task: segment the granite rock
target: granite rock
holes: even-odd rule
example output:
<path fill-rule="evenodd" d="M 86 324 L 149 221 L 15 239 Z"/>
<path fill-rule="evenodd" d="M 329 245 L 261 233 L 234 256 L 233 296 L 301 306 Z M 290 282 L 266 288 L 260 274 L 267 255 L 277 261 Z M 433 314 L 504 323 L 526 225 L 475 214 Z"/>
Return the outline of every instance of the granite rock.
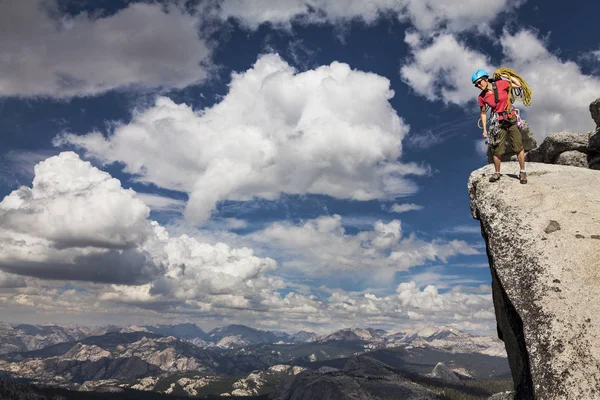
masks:
<path fill-rule="evenodd" d="M 556 132 L 546 137 L 540 146 L 528 152 L 526 156 L 526 161 L 533 162 L 548 163 L 552 164 L 557 163 L 557 160 L 560 154 L 564 152 L 576 151 L 586 153 L 589 139 L 589 134 L 585 134 L 569 132 Z"/>
<path fill-rule="evenodd" d="M 588 166 L 587 154 L 576 150 L 566 151 L 559 154 L 556 160 L 556 164 L 563 165 L 569 165 L 571 166 L 587 168 Z"/>
<path fill-rule="evenodd" d="M 492 290 L 499 337 L 505 342 L 517 399 L 600 399 L 600 312 L 600 241 L 592 238 L 600 233 L 600 172 L 589 169 L 547 164 L 529 164 L 528 169 L 529 181 L 527 185 L 521 185 L 516 177 L 506 176 L 493 184 L 487 180 L 493 172 L 493 166 L 487 166 L 472 172 L 468 185 L 472 215 L 481 222 L 492 277 Z M 544 232 L 551 221 L 556 221 L 562 228 L 551 233 Z M 515 162 L 504 167 L 512 171 L 519 167 Z"/>

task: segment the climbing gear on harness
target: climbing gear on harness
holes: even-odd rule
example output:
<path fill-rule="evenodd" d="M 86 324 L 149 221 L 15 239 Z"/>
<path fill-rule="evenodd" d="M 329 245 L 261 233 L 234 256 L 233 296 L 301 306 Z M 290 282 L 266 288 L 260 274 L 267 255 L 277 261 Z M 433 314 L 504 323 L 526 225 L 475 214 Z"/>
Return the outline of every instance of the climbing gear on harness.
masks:
<path fill-rule="evenodd" d="M 474 83 L 479 79 L 485 77 L 489 77 L 489 75 L 486 71 L 482 69 L 479 69 L 473 73 L 472 76 L 472 83 Z"/>
<path fill-rule="evenodd" d="M 497 146 L 500 142 L 500 135 L 501 131 L 500 122 L 496 113 L 492 113 L 489 122 L 490 128 L 488 132 L 488 139 L 486 143 L 488 146 L 493 147 Z"/>
<path fill-rule="evenodd" d="M 487 77 L 492 84 L 494 94 L 494 98 L 496 105 L 499 101 L 499 96 L 496 81 L 503 79 L 509 82 L 509 98 L 504 112 L 495 112 L 486 104 L 486 112 L 491 111 L 488 120 L 489 125 L 488 134 L 488 141 L 485 143 L 492 147 L 499 145 L 501 128 L 500 123 L 507 120 L 516 114 L 516 122 L 519 129 L 523 128 L 523 122 L 520 116 L 520 110 L 513 106 L 515 101 L 520 101 L 526 106 L 531 105 L 531 101 L 532 91 L 527 83 L 514 70 L 507 68 L 500 68 L 496 70 L 491 78 L 485 70 L 479 69 L 472 76 L 473 83 L 483 77 Z M 521 88 L 513 88 L 511 77 L 518 79 L 521 84 Z M 478 128 L 483 129 L 481 118 L 478 123 Z"/>
<path fill-rule="evenodd" d="M 515 108 L 514 107 L 514 111 L 517 119 L 517 125 L 520 130 L 523 128 L 523 121 L 520 116 L 520 110 Z"/>
<path fill-rule="evenodd" d="M 495 173 L 489 178 L 489 182 L 495 182 L 499 180 L 501 176 L 501 174 L 496 172 L 497 173 Z"/>

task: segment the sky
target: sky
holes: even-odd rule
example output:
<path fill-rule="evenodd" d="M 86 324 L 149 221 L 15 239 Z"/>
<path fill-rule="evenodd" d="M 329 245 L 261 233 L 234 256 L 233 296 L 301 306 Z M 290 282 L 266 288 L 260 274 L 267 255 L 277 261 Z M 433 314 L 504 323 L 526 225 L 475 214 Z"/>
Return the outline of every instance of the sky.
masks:
<path fill-rule="evenodd" d="M 580 0 L 567 7 L 561 1 L 501 0 L 486 4 L 471 0 L 380 0 L 182 1 L 0 0 L 0 320 L 13 323 L 106 324 L 171 324 L 191 321 L 206 330 L 235 322 L 267 330 L 328 332 L 347 327 L 371 327 L 398 330 L 424 325 L 444 325 L 478 334 L 496 331 L 488 264 L 478 222 L 471 218 L 467 190 L 468 174 L 486 163 L 475 101 L 478 93 L 469 79 L 474 70 L 508 67 L 518 72 L 533 89 L 533 105 L 520 108 L 539 142 L 550 133 L 560 131 L 587 132 L 595 128 L 587 107 L 600 95 L 600 46 L 591 32 L 600 3 Z"/>

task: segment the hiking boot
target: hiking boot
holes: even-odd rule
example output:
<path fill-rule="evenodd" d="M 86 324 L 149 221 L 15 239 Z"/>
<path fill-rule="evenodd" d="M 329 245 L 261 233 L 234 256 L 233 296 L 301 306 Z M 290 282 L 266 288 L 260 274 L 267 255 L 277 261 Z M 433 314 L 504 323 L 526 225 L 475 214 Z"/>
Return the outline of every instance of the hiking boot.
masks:
<path fill-rule="evenodd" d="M 519 179 L 521 184 L 526 184 L 527 182 L 527 176 L 526 172 L 520 172 L 520 174 Z"/>
<path fill-rule="evenodd" d="M 501 176 L 501 174 L 499 173 L 495 173 L 489 178 L 489 182 L 495 182 L 499 180 Z"/>

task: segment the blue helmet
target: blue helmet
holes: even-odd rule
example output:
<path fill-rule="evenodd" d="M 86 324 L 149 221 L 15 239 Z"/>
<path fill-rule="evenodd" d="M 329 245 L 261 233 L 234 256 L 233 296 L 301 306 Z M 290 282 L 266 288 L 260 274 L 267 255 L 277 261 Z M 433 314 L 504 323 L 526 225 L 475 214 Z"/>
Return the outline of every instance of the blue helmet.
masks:
<path fill-rule="evenodd" d="M 472 83 L 474 83 L 479 79 L 483 77 L 489 77 L 489 75 L 486 71 L 482 69 L 479 69 L 473 73 L 472 78 Z"/>

